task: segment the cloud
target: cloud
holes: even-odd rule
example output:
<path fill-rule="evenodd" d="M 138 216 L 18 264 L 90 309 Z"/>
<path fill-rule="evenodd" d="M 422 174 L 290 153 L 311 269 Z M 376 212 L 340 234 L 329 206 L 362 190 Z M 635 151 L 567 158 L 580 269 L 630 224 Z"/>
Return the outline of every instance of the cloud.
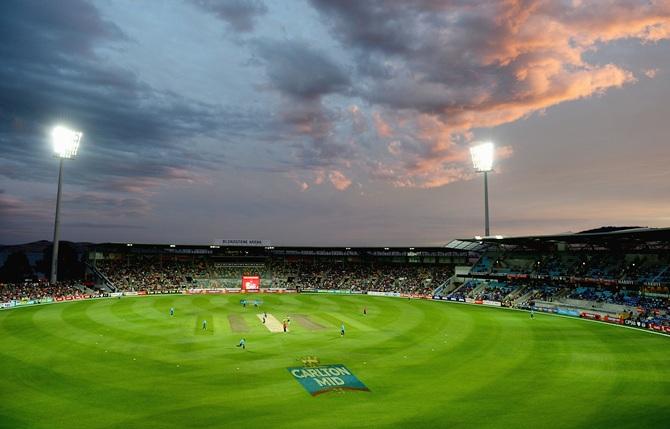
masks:
<path fill-rule="evenodd" d="M 109 63 L 98 53 L 101 47 L 118 47 L 129 40 L 116 25 L 103 19 L 95 8 L 87 2 L 76 0 L 61 3 L 28 1 L 4 1 L 0 6 L 0 39 L 7 42 L 0 43 L 0 107 L 0 147 L 4 153 L 0 164 L 0 175 L 20 180 L 53 181 L 53 160 L 47 156 L 35 156 L 49 150 L 49 128 L 56 123 L 63 122 L 84 132 L 79 159 L 71 164 L 76 173 L 67 178 L 69 182 L 93 187 L 113 189 L 115 183 L 132 182 L 133 188 L 119 189 L 125 191 L 147 191 L 139 187 L 161 184 L 165 181 L 182 179 L 190 168 L 221 162 L 221 157 L 213 153 L 205 155 L 198 153 L 198 138 L 214 138 L 223 125 L 233 135 L 248 120 L 235 113 L 191 100 L 171 92 L 158 91 L 141 81 L 135 73 L 116 64 Z"/>
<path fill-rule="evenodd" d="M 347 178 L 342 172 L 335 170 L 329 172 L 328 177 L 333 186 L 337 189 L 341 191 L 345 190 L 351 186 L 352 182 L 349 178 Z"/>
<path fill-rule="evenodd" d="M 288 136 L 289 143 L 295 150 L 295 157 L 299 166 L 308 169 L 335 165 L 353 156 L 352 148 L 337 138 L 335 126 L 345 115 L 353 120 L 353 129 L 360 133 L 364 130 L 364 120 L 357 109 L 349 110 L 348 116 L 338 110 L 326 106 L 323 100 L 326 96 L 347 91 L 350 85 L 349 77 L 344 69 L 324 52 L 303 41 L 296 40 L 282 41 L 261 39 L 252 43 L 256 62 L 263 67 L 267 80 L 265 87 L 277 93 L 280 97 L 279 116 L 285 127 L 284 131 Z"/>
<path fill-rule="evenodd" d="M 378 137 L 387 138 L 392 136 L 392 129 L 390 125 L 383 118 L 379 112 L 373 112 L 373 118 L 375 127 Z"/>
<path fill-rule="evenodd" d="M 15 217 L 26 215 L 28 213 L 28 209 L 24 203 L 17 198 L 6 193 L 6 191 L 0 188 L 0 218 L 3 222 L 7 222 L 10 218 Z"/>
<path fill-rule="evenodd" d="M 144 198 L 140 198 L 123 196 L 112 196 L 106 193 L 84 192 L 80 193 L 68 194 L 64 200 L 64 204 L 70 209 L 91 211 L 93 213 L 105 213 L 111 216 L 116 217 L 120 216 L 133 218 L 146 215 L 150 210 L 150 206 Z"/>
<path fill-rule="evenodd" d="M 393 141 L 392 159 L 381 162 L 388 165 L 380 171 L 394 170 L 394 183 L 422 187 L 439 186 L 469 175 L 458 173 L 466 159 L 463 154 L 476 129 L 490 128 L 515 121 L 563 102 L 591 97 L 636 81 L 632 73 L 618 65 L 589 62 L 589 55 L 605 44 L 624 39 L 636 39 L 646 44 L 670 38 L 670 4 L 666 1 L 632 2 L 628 1 L 554 2 L 513 0 L 489 3 L 485 7 L 462 1 L 411 0 L 399 2 L 375 1 L 343 1 L 311 0 L 332 34 L 353 57 L 355 64 L 352 92 L 376 108 L 373 117 L 377 139 Z"/>
<path fill-rule="evenodd" d="M 653 69 L 648 69 L 644 70 L 644 74 L 650 79 L 652 79 L 656 77 L 659 71 L 658 67 Z"/>
<path fill-rule="evenodd" d="M 255 53 L 264 66 L 271 87 L 282 94 L 298 99 L 312 100 L 324 95 L 342 91 L 349 85 L 349 78 L 344 69 L 324 52 L 303 41 L 295 40 L 276 40 L 262 39 L 255 41 L 252 45 Z"/>
<path fill-rule="evenodd" d="M 47 212 L 43 203 L 37 204 L 28 202 L 23 198 L 8 193 L 4 190 L 0 189 L 0 235 L 3 243 L 16 242 L 20 241 L 22 237 L 27 236 L 36 232 L 44 233 L 48 233 L 49 228 L 53 227 L 52 220 L 53 212 Z"/>
<path fill-rule="evenodd" d="M 83 228 L 97 230 L 103 229 L 126 230 L 141 230 L 146 229 L 146 226 L 118 223 L 106 223 L 84 222 L 65 222 L 63 225 L 70 228 Z"/>
<path fill-rule="evenodd" d="M 268 10 L 265 4 L 259 0 L 189 0 L 194 4 L 206 11 L 213 13 L 219 18 L 225 21 L 234 31 L 241 32 L 250 32 L 254 30 L 255 23 L 256 19 L 266 14 Z"/>

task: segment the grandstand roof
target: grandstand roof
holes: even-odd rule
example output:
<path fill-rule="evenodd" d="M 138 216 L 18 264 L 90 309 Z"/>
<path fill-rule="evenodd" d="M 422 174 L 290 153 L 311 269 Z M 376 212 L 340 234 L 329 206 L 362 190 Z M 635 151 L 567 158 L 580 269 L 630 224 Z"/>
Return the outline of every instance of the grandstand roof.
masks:
<path fill-rule="evenodd" d="M 404 257 L 421 256 L 442 256 L 465 255 L 469 253 L 464 249 L 448 249 L 444 247 L 334 247 L 326 246 L 322 247 L 312 246 L 231 246 L 203 245 L 132 243 L 102 243 L 89 245 L 89 251 L 107 251 L 118 252 L 141 253 L 185 254 L 244 255 L 251 257 L 263 257 L 272 255 L 279 256 L 360 256 L 366 255 L 384 257 L 400 256 Z"/>
<path fill-rule="evenodd" d="M 450 249 L 479 250 L 492 246 L 507 245 L 512 246 L 535 247 L 563 243 L 571 245 L 596 246 L 610 248 L 636 248 L 648 246 L 659 247 L 670 247 L 670 228 L 644 228 L 636 227 L 620 229 L 611 227 L 577 233 L 569 233 L 550 235 L 507 237 L 498 236 L 490 237 L 479 237 L 455 240 L 448 243 L 445 247 Z"/>

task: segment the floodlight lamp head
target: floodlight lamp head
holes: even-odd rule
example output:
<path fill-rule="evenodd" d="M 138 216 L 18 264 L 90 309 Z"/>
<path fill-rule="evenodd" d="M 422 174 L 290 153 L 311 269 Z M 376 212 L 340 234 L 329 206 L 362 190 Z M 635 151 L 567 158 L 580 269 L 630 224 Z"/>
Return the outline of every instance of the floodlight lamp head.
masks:
<path fill-rule="evenodd" d="M 71 159 L 76 156 L 81 139 L 83 133 L 72 130 L 62 126 L 56 126 L 52 131 L 52 140 L 55 156 L 64 159 Z"/>
<path fill-rule="evenodd" d="M 493 164 L 495 147 L 494 147 L 493 143 L 487 142 L 470 148 L 471 155 L 474 167 L 477 172 L 488 172 L 492 171 Z"/>

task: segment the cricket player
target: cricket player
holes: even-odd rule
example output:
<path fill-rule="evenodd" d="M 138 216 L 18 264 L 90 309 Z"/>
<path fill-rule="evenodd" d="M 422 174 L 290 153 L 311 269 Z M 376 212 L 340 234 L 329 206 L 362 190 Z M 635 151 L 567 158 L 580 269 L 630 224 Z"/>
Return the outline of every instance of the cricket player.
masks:
<path fill-rule="evenodd" d="M 342 338 L 345 334 L 345 327 L 343 321 L 341 324 L 341 328 L 340 333 Z"/>
<path fill-rule="evenodd" d="M 239 342 L 237 346 L 237 347 L 241 347 L 243 349 L 247 348 L 246 347 L 246 342 L 245 338 L 242 338 Z"/>
<path fill-rule="evenodd" d="M 174 307 L 171 307 L 169 312 L 170 316 L 174 316 Z"/>
<path fill-rule="evenodd" d="M 367 315 L 367 307 L 364 307 L 363 314 L 366 315 Z"/>
<path fill-rule="evenodd" d="M 530 318 L 533 319 L 534 319 L 534 309 L 535 308 L 531 307 L 530 312 Z"/>
<path fill-rule="evenodd" d="M 202 323 L 202 330 L 207 330 L 207 321 L 205 318 Z"/>

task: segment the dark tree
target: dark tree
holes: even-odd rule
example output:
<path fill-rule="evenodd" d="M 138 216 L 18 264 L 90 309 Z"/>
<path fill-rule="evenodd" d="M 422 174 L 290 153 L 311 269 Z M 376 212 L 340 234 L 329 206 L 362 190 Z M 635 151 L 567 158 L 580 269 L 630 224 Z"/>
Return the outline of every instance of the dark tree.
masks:
<path fill-rule="evenodd" d="M 24 252 L 14 252 L 8 256 L 4 264 L 0 269 L 0 280 L 9 283 L 17 283 L 22 282 L 27 278 L 31 278 L 33 274 L 33 271 L 28 259 Z"/>
<path fill-rule="evenodd" d="M 70 242 L 61 242 L 59 246 L 58 265 L 58 280 L 80 280 L 84 278 L 85 266 L 75 248 Z M 44 248 L 42 260 L 37 263 L 37 270 L 43 273 L 50 279 L 51 264 L 52 246 L 48 246 Z"/>

